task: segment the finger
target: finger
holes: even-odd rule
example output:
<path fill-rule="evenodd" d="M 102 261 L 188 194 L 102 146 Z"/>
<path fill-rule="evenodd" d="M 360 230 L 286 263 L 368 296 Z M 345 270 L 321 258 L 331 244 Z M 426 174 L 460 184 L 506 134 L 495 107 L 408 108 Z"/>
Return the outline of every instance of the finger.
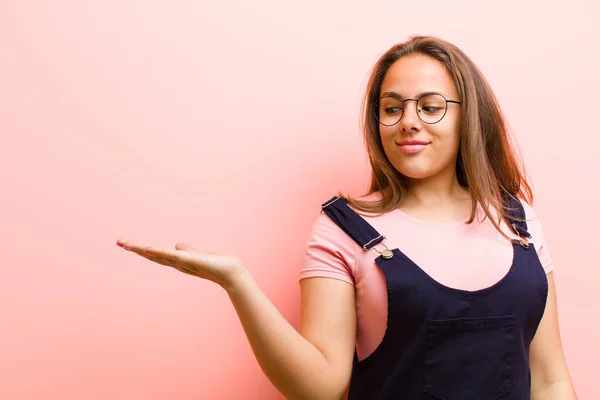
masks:
<path fill-rule="evenodd" d="M 146 251 L 146 248 L 150 247 L 150 246 L 146 244 L 140 245 L 136 245 L 128 243 L 123 246 L 125 249 L 145 258 L 151 259 L 153 261 L 156 259 L 164 258 L 161 254 L 157 254 L 151 253 Z"/>
<path fill-rule="evenodd" d="M 125 249 L 139 254 L 142 255 L 147 247 L 149 247 L 149 244 L 137 244 L 129 242 L 126 242 L 122 247 Z"/>
<path fill-rule="evenodd" d="M 122 247 L 128 250 L 136 252 L 142 252 L 151 245 L 147 244 L 148 243 L 141 244 L 130 242 L 125 242 Z"/>
<path fill-rule="evenodd" d="M 197 249 L 192 245 L 186 242 L 178 242 L 175 247 L 177 250 L 190 251 L 197 251 Z"/>
<path fill-rule="evenodd" d="M 166 257 L 162 251 L 156 253 L 152 253 L 145 250 L 145 249 L 151 247 L 147 245 L 136 245 L 130 247 L 130 251 L 135 253 L 147 259 L 156 263 L 177 268 L 177 261 L 174 257 L 170 256 Z"/>
<path fill-rule="evenodd" d="M 121 238 L 117 240 L 116 244 L 120 247 L 125 247 L 125 246 L 127 243 L 128 242 L 124 239 Z"/>
<path fill-rule="evenodd" d="M 194 275 L 193 270 L 187 268 L 185 264 L 179 264 L 173 260 L 156 257 L 150 256 L 151 255 L 147 255 L 144 257 L 158 264 L 167 266 L 179 271 L 185 273 L 185 274 Z"/>
<path fill-rule="evenodd" d="M 147 253 L 144 257 L 150 260 L 159 264 L 171 267 L 179 271 L 187 274 L 194 275 L 193 269 L 191 269 L 184 263 L 179 262 L 173 259 L 165 259 L 167 258 L 153 256 Z"/>
<path fill-rule="evenodd" d="M 145 253 L 159 258 L 169 265 L 180 270 L 184 272 L 189 273 L 190 269 L 189 264 L 192 260 L 191 255 L 187 251 L 183 250 L 175 250 L 167 248 L 161 248 L 150 246 L 145 248 Z"/>
<path fill-rule="evenodd" d="M 121 239 L 119 239 L 116 244 L 126 250 L 133 251 L 138 251 L 142 250 L 149 245 L 145 244 L 142 244 L 142 245 L 131 242 Z"/>
<path fill-rule="evenodd" d="M 145 246 L 143 251 L 154 256 L 162 257 L 166 259 L 177 260 L 181 255 L 180 250 L 159 247 L 153 246 Z"/>
<path fill-rule="evenodd" d="M 118 244 L 125 249 L 135 253 L 149 260 L 163 265 L 170 266 L 185 273 L 192 273 L 187 264 L 190 255 L 184 250 L 176 250 L 148 245 L 149 244 L 136 244 L 125 241 L 119 241 Z M 194 248 L 190 245 L 187 245 L 187 243 L 183 243 L 183 247 L 187 249 Z"/>
<path fill-rule="evenodd" d="M 177 255 L 176 251 L 171 249 L 163 248 L 158 247 L 147 244 L 135 244 L 130 242 L 126 242 L 123 246 L 124 248 L 137 254 L 144 257 L 151 255 L 154 257 L 162 258 L 170 260 L 175 260 Z"/>

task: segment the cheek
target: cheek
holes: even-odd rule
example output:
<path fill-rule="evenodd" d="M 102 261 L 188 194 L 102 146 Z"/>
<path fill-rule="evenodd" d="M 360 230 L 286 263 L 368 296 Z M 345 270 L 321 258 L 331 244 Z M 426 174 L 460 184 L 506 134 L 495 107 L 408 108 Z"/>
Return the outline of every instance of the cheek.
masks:
<path fill-rule="evenodd" d="M 380 138 L 384 151 L 388 157 L 393 156 L 394 149 L 397 151 L 395 141 L 396 137 L 396 133 L 393 129 L 389 128 L 380 129 Z"/>
<path fill-rule="evenodd" d="M 380 138 L 383 143 L 387 142 L 385 141 L 390 141 L 394 134 L 395 130 L 391 127 L 380 126 L 379 133 Z"/>
<path fill-rule="evenodd" d="M 444 136 L 449 143 L 454 143 L 458 144 L 460 141 L 460 126 L 459 119 L 455 117 L 448 117 L 444 124 L 439 127 L 442 135 Z"/>
<path fill-rule="evenodd" d="M 444 132 L 444 134 L 438 135 L 439 143 L 445 151 L 456 152 L 460 143 L 459 135 L 455 132 Z"/>
<path fill-rule="evenodd" d="M 432 136 L 434 140 L 439 146 L 441 151 L 448 152 L 457 152 L 460 141 L 460 137 L 459 130 L 457 124 L 454 123 L 450 124 L 446 124 L 434 127 L 431 130 Z"/>
<path fill-rule="evenodd" d="M 380 127 L 379 132 L 379 137 L 381 142 L 385 147 L 386 143 L 390 141 L 393 135 L 393 131 L 389 128 L 384 127 Z"/>

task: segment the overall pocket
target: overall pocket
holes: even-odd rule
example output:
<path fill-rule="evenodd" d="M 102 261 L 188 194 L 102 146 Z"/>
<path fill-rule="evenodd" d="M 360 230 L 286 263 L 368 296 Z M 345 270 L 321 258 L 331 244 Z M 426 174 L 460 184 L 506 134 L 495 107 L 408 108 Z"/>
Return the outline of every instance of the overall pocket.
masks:
<path fill-rule="evenodd" d="M 514 343 L 514 316 L 508 315 L 499 317 L 467 318 L 429 321 L 424 371 L 424 391 L 438 399 L 447 400 L 492 400 L 499 399 L 511 392 L 512 362 Z"/>

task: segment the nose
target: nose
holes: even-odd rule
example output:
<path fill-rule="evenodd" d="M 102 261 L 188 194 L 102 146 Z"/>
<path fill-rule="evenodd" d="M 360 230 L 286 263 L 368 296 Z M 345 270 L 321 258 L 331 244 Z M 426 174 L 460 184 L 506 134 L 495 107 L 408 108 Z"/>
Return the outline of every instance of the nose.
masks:
<path fill-rule="evenodd" d="M 420 130 L 422 126 L 422 122 L 418 115 L 417 105 L 417 101 L 410 99 L 406 99 L 403 108 L 403 113 L 401 118 L 399 122 L 401 130 L 404 132 L 412 131 L 416 131 Z M 407 104 L 410 102 L 412 104 Z"/>

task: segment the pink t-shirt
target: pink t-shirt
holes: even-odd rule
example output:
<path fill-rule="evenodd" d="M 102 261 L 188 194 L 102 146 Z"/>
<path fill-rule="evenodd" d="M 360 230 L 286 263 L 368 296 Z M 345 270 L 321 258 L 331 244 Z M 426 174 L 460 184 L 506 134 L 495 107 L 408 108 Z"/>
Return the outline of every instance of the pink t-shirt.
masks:
<path fill-rule="evenodd" d="M 513 259 L 513 245 L 498 232 L 488 218 L 483 219 L 483 211 L 479 209 L 478 215 L 471 225 L 462 221 L 447 223 L 433 223 L 419 220 L 400 210 L 395 210 L 378 217 L 361 216 L 387 239 L 383 242 L 388 249 L 398 248 L 432 278 L 443 285 L 453 288 L 472 291 L 492 286 L 508 273 Z M 383 274 L 374 261 L 380 255 L 373 249 L 365 251 L 334 223 L 325 213 L 321 212 L 314 224 L 308 243 L 304 265 L 299 275 L 300 280 L 311 277 L 324 277 L 342 280 L 355 286 L 357 321 L 357 354 L 360 361 L 375 350 L 383 338 L 387 323 L 387 291 Z M 530 243 L 534 245 L 546 273 L 552 271 L 552 260 L 543 236 L 541 224 L 531 206 L 523 201 L 529 232 L 532 236 Z M 502 228 L 512 238 L 518 238 L 504 222 Z M 375 247 L 381 251 L 384 246 L 380 244 Z"/>

